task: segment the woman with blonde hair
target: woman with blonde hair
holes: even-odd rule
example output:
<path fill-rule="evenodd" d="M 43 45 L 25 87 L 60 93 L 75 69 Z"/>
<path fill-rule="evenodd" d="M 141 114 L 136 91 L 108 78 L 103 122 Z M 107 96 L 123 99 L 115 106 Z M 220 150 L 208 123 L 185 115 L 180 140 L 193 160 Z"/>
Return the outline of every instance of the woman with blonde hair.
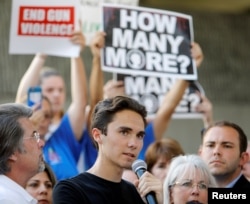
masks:
<path fill-rule="evenodd" d="M 177 156 L 185 154 L 183 149 L 178 141 L 172 138 L 164 138 L 156 141 L 149 146 L 145 154 L 145 161 L 147 164 L 147 170 L 160 179 L 163 180 L 165 179 L 167 173 L 167 169 L 171 161 L 171 159 Z"/>
<path fill-rule="evenodd" d="M 197 155 L 185 155 L 183 156 L 178 156 L 173 159 L 169 167 L 168 173 L 166 178 L 164 182 L 163 190 L 164 196 L 164 204 L 181 204 L 192 203 L 203 204 L 208 203 L 208 187 L 216 187 L 216 183 L 210 171 L 204 161 Z"/>

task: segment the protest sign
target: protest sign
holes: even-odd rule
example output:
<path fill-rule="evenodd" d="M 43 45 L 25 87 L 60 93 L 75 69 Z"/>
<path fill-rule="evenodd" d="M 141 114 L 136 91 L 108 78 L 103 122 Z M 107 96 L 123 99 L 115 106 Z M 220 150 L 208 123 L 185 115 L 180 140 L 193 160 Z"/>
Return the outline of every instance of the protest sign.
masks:
<path fill-rule="evenodd" d="M 82 31 L 84 34 L 86 38 L 86 45 L 89 46 L 92 38 L 97 31 L 100 31 L 101 25 L 101 4 L 104 3 L 113 3 L 118 4 L 131 5 L 135 6 L 138 5 L 139 0 L 82 0 L 80 1 L 81 7 L 81 13 Z"/>
<path fill-rule="evenodd" d="M 191 56 L 190 49 L 190 45 L 193 40 L 193 32 L 192 17 L 181 13 L 174 12 L 163 10 L 139 7 L 118 5 L 103 4 L 102 7 L 103 24 L 102 22 L 103 29 L 106 33 L 105 42 L 105 46 L 102 52 L 102 70 L 109 72 L 115 72 L 125 74 L 143 75 L 159 77 L 163 77 L 180 78 L 190 80 L 196 80 L 197 78 L 196 66 L 194 61 Z"/>
<path fill-rule="evenodd" d="M 129 96 L 135 99 L 143 105 L 145 106 L 148 113 L 148 118 L 153 119 L 157 111 L 161 105 L 164 98 L 175 82 L 177 80 L 173 78 L 159 77 L 136 76 L 120 74 L 114 73 L 113 76 L 115 80 L 120 80 L 124 81 L 125 93 Z M 198 81 L 190 82 L 190 86 L 186 89 L 182 99 L 179 104 L 176 108 L 172 118 L 201 118 L 203 114 L 196 112 L 195 107 L 201 102 L 201 98 L 199 94 L 204 95 L 205 93 L 202 87 Z"/>
<path fill-rule="evenodd" d="M 79 56 L 80 48 L 78 45 L 74 45 L 70 40 L 73 31 L 80 29 L 79 24 L 79 0 L 62 0 L 58 1 L 42 0 L 13 0 L 12 5 L 9 52 L 11 54 L 34 54 L 38 52 L 50 55 L 68 57 L 74 57 Z"/>

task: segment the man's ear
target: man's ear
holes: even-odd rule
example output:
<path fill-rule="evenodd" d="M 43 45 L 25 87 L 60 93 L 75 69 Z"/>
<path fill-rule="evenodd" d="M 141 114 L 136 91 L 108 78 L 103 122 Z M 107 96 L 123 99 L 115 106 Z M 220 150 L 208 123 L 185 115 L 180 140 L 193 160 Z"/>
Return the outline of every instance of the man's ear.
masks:
<path fill-rule="evenodd" d="M 16 151 L 9 157 L 8 161 L 9 160 L 12 162 L 17 161 L 18 157 L 17 156 L 17 152 Z"/>
<path fill-rule="evenodd" d="M 249 154 L 246 152 L 245 152 L 241 153 L 241 155 L 240 164 L 239 164 L 242 168 L 243 166 L 243 165 L 247 163 L 249 160 Z"/>
<path fill-rule="evenodd" d="M 93 128 L 92 131 L 92 136 L 93 138 L 98 144 L 102 142 L 102 140 L 101 136 L 102 136 L 101 130 L 100 130 L 97 128 Z"/>

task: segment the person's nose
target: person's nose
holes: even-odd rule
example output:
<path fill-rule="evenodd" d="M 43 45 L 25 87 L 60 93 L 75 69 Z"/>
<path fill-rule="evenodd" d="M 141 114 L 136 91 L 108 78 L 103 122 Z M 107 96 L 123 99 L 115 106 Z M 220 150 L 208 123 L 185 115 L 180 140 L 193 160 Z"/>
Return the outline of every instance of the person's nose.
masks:
<path fill-rule="evenodd" d="M 192 189 L 191 193 L 192 191 L 192 195 L 199 195 L 200 190 L 198 184 L 193 184 Z"/>
<path fill-rule="evenodd" d="M 130 137 L 129 142 L 128 140 L 128 145 L 129 147 L 134 149 L 135 148 L 138 146 L 138 142 L 136 137 Z"/>
<path fill-rule="evenodd" d="M 55 97 L 59 97 L 61 95 L 61 91 L 59 90 L 54 90 L 53 94 Z"/>
<path fill-rule="evenodd" d="M 39 189 L 39 193 L 42 194 L 47 194 L 48 192 L 48 191 L 47 187 L 43 184 L 41 185 L 40 185 Z"/>
<path fill-rule="evenodd" d="M 216 155 L 220 155 L 221 153 L 221 149 L 219 145 L 215 145 L 214 149 L 213 150 L 213 154 Z"/>

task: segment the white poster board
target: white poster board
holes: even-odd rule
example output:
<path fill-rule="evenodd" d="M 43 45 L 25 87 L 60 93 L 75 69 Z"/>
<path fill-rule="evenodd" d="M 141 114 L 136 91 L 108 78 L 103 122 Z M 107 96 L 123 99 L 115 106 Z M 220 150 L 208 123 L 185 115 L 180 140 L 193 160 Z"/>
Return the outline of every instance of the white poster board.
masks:
<path fill-rule="evenodd" d="M 79 5 L 79 0 L 62 0 L 58 1 L 44 0 L 12 0 L 11 23 L 10 31 L 9 54 L 34 54 L 39 52 L 50 55 L 65 57 L 75 57 L 79 56 L 80 48 L 78 45 L 74 45 L 70 40 L 73 31 L 80 30 L 79 20 L 80 16 Z"/>
<path fill-rule="evenodd" d="M 86 45 L 90 46 L 90 42 L 95 33 L 100 30 L 101 26 L 101 4 L 103 3 L 107 3 L 120 4 L 137 6 L 139 2 L 139 0 L 82 0 L 80 1 L 81 5 L 81 16 L 82 32 L 84 33 L 86 40 Z"/>

